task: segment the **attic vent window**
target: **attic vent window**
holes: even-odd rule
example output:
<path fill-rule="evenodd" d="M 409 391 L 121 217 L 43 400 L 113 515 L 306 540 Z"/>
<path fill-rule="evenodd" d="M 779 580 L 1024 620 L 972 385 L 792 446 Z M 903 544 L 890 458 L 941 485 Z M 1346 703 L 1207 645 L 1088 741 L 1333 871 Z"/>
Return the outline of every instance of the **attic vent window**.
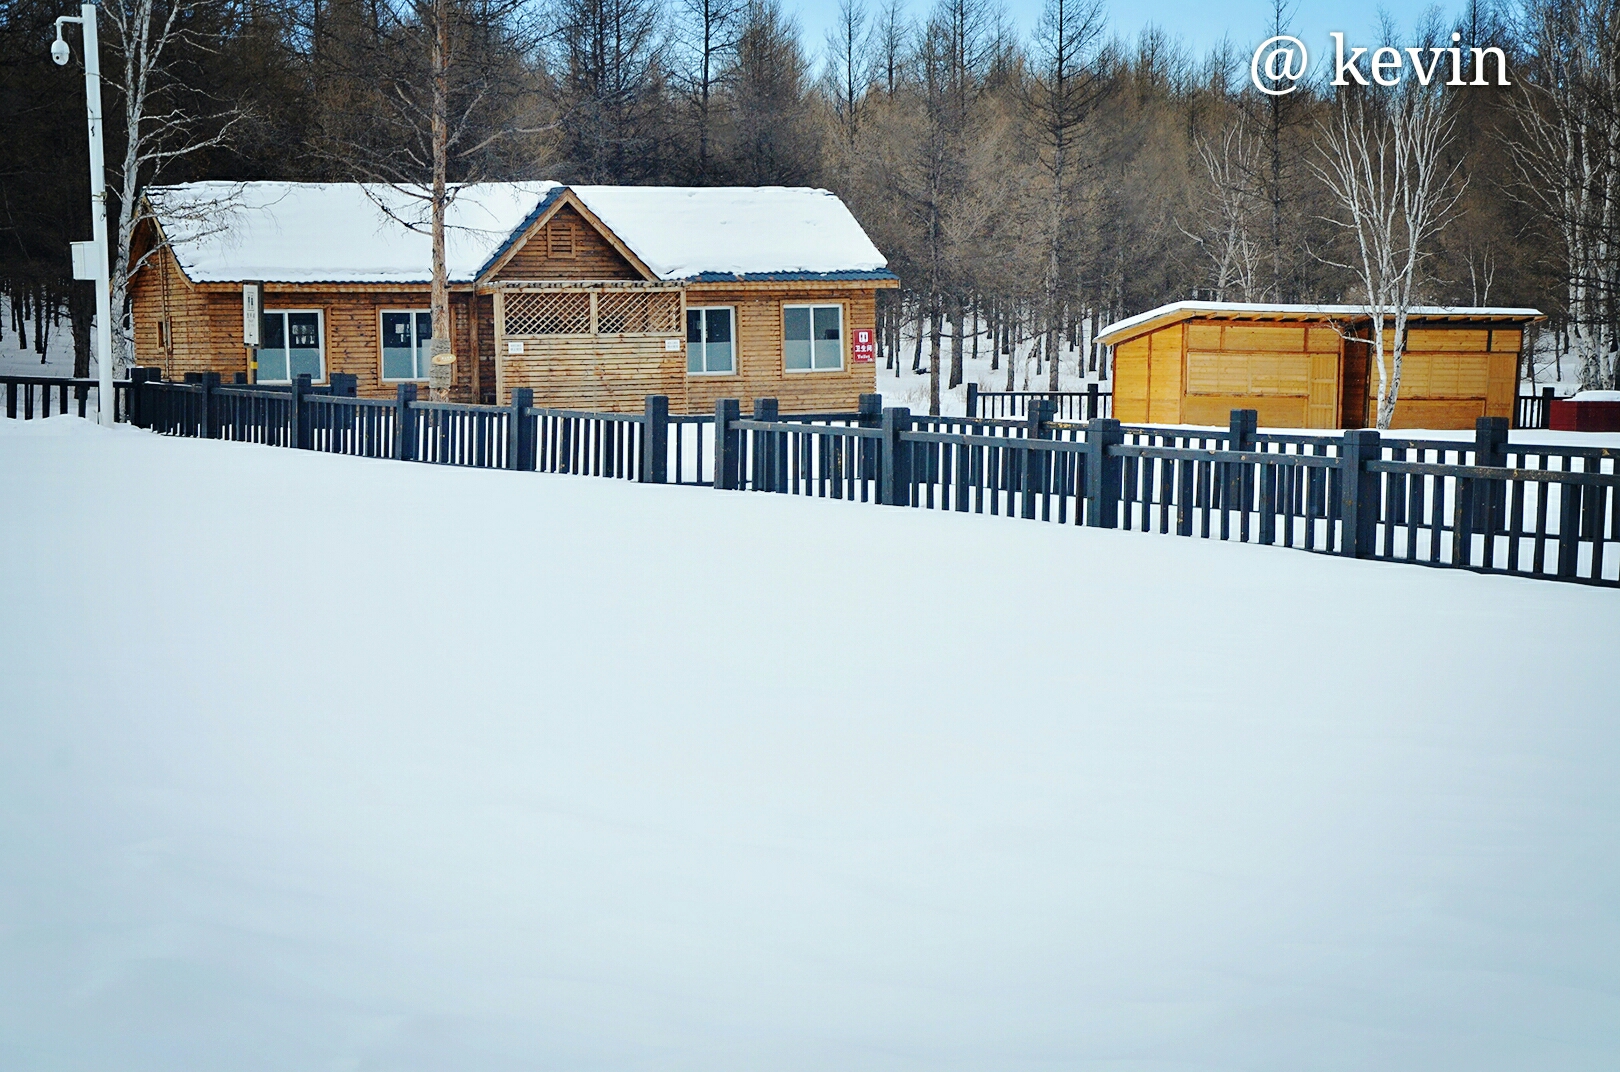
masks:
<path fill-rule="evenodd" d="M 574 226 L 571 222 L 558 221 L 550 224 L 547 229 L 548 241 L 548 254 L 552 257 L 572 258 L 576 256 Z"/>

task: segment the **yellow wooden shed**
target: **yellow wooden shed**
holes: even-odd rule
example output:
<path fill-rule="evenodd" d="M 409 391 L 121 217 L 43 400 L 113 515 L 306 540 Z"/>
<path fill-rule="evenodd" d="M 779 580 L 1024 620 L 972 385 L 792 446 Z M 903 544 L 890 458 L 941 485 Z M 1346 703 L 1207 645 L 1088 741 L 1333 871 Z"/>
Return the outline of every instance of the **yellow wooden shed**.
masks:
<path fill-rule="evenodd" d="M 1378 376 L 1370 361 L 1372 321 L 1360 306 L 1268 304 L 1188 301 L 1168 305 L 1116 322 L 1097 341 L 1113 347 L 1114 417 L 1128 423 L 1225 425 L 1232 409 L 1255 409 L 1261 426 L 1296 428 L 1357 428 L 1374 423 Z M 1513 416 L 1524 325 L 1543 318 L 1535 308 L 1423 307 L 1411 311 L 1393 427 L 1468 428 L 1481 416 Z M 1385 328 L 1386 348 L 1393 332 Z"/>

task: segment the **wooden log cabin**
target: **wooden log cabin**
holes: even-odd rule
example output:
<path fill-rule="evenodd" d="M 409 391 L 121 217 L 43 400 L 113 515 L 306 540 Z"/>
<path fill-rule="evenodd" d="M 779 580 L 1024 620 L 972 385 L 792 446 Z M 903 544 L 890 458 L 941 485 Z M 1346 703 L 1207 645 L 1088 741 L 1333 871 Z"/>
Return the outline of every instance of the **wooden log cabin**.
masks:
<path fill-rule="evenodd" d="M 1113 324 L 1097 341 L 1113 347 L 1114 417 L 1126 422 L 1225 426 L 1233 409 L 1256 409 L 1261 426 L 1292 428 L 1361 428 L 1376 424 L 1377 369 L 1371 365 L 1371 319 L 1360 307 L 1327 305 L 1273 305 L 1187 301 L 1158 308 Z M 1543 318 L 1535 309 L 1424 307 L 1411 311 L 1393 426 L 1408 428 L 1470 428 L 1479 416 L 1513 416 L 1525 325 Z M 1385 328 L 1385 347 L 1392 346 L 1392 330 Z"/>
<path fill-rule="evenodd" d="M 875 386 L 876 292 L 899 283 L 849 210 L 829 191 L 809 189 L 573 186 L 531 181 L 461 186 L 446 216 L 453 352 L 457 356 L 452 401 L 508 403 L 513 387 L 532 387 L 538 405 L 608 411 L 638 411 L 649 393 L 668 395 L 674 412 L 710 412 L 718 398 L 776 397 L 783 412 L 848 411 Z M 424 201 L 387 186 L 261 182 L 188 184 L 149 190 L 150 219 L 141 238 L 147 258 L 130 286 L 137 362 L 177 379 L 187 372 L 216 371 L 228 382 L 251 367 L 243 339 L 243 283 L 264 283 L 264 317 L 257 380 L 284 383 L 302 372 L 323 383 L 333 372 L 354 374 L 362 397 L 391 397 L 400 383 L 426 381 L 431 252 Z"/>

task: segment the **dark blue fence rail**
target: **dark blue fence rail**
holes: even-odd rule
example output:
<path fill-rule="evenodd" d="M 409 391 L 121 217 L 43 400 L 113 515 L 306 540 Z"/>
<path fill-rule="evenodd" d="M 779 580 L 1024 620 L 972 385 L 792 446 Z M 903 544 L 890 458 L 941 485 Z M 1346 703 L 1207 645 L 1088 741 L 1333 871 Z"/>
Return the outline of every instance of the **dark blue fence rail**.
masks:
<path fill-rule="evenodd" d="M 1066 392 L 1044 391 L 984 391 L 975 384 L 966 385 L 966 415 L 970 418 L 1024 418 L 1036 403 L 1050 403 L 1049 410 L 1056 419 L 1078 421 L 1112 417 L 1113 413 L 1113 393 L 1105 391 L 1096 383 L 1090 383 L 1084 391 Z"/>
<path fill-rule="evenodd" d="M 318 394 L 304 381 L 281 390 L 221 385 L 214 376 L 183 384 L 163 383 L 136 369 L 129 407 L 137 424 L 170 434 L 230 439 L 360 456 L 778 493 L 1290 547 L 1323 553 L 1620 586 L 1620 449 L 1509 443 L 1505 419 L 1480 419 L 1473 440 L 1415 439 L 1356 429 L 1338 436 L 1258 432 L 1255 411 L 1234 411 L 1228 429 L 1130 427 L 1108 419 L 1064 423 L 1050 399 L 1035 399 L 1022 419 L 921 417 L 867 394 L 853 413 L 779 414 L 775 399 L 760 399 L 746 418 L 735 400 L 721 400 L 713 415 L 670 415 L 664 396 L 649 396 L 642 413 L 602 413 L 534 407 L 531 391 L 515 390 L 509 407 L 469 406 L 417 401 L 414 385 L 401 385 L 394 400 L 357 399 L 341 385 Z"/>
<path fill-rule="evenodd" d="M 99 380 L 91 378 L 13 376 L 0 376 L 0 386 L 3 390 L 5 417 L 12 419 L 48 418 L 57 415 L 74 415 L 85 418 L 94 407 L 98 410 Z M 120 421 L 128 421 L 128 403 L 130 380 L 114 380 L 115 418 Z"/>
<path fill-rule="evenodd" d="M 1550 429 L 1551 404 L 1555 394 L 1553 387 L 1543 387 L 1539 394 L 1516 396 L 1514 427 L 1520 429 Z"/>

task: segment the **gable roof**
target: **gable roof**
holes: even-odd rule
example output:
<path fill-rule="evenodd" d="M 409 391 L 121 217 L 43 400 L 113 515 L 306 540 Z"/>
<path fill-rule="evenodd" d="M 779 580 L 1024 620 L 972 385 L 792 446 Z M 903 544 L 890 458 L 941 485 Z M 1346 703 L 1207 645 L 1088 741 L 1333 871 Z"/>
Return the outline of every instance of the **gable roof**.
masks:
<path fill-rule="evenodd" d="M 1365 307 L 1353 305 L 1240 303 L 1236 302 L 1184 301 L 1166 305 L 1117 321 L 1095 339 L 1100 344 L 1115 345 L 1151 331 L 1190 319 L 1249 320 L 1281 322 L 1321 321 L 1331 319 L 1369 319 Z M 1520 323 L 1543 319 L 1541 311 L 1530 308 L 1487 307 L 1424 307 L 1412 307 L 1408 314 L 1410 319 L 1429 321 L 1497 322 Z"/>
<path fill-rule="evenodd" d="M 893 279 L 883 258 L 845 205 L 829 191 L 804 188 L 721 188 L 566 186 L 551 182 L 475 183 L 459 187 L 447 215 L 446 254 L 452 283 L 468 283 L 482 277 L 562 201 L 575 199 L 658 279 L 672 281 L 750 279 Z M 195 282 L 275 281 L 279 282 L 428 283 L 432 274 L 427 202 L 380 183 L 202 182 L 149 189 L 146 198 L 184 273 Z"/>

